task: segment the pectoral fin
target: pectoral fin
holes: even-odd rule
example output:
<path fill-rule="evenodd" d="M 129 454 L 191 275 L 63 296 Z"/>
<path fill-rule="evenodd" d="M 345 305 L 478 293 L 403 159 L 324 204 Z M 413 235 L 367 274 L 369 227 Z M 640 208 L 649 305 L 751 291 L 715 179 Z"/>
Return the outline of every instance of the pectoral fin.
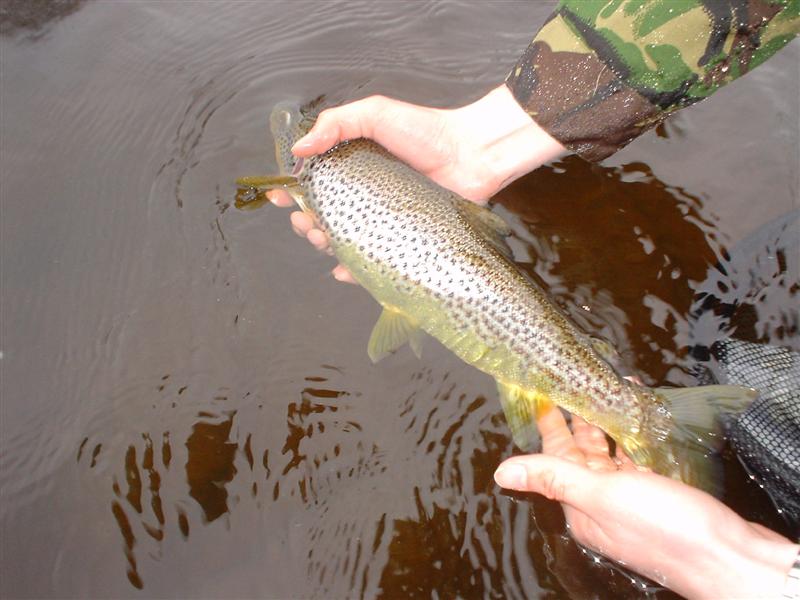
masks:
<path fill-rule="evenodd" d="M 279 175 L 275 176 L 249 176 L 238 178 L 236 181 L 237 185 L 243 187 L 252 187 L 266 190 L 277 189 L 285 189 L 289 187 L 297 185 L 297 179 L 292 176 Z"/>
<path fill-rule="evenodd" d="M 385 307 L 379 319 L 373 329 L 368 346 L 368 355 L 373 362 L 377 362 L 387 355 L 401 347 L 404 343 L 408 342 L 416 357 L 421 358 L 421 349 L 422 333 L 417 323 L 403 313 L 393 308 Z"/>
<path fill-rule="evenodd" d="M 240 190 L 236 197 L 235 205 L 237 209 L 248 210 L 259 207 L 267 202 L 265 193 L 271 190 L 278 189 L 286 190 L 304 212 L 310 212 L 305 199 L 303 189 L 299 184 L 297 178 L 293 176 L 278 175 L 276 176 L 251 176 L 239 178 L 235 181 Z"/>
<path fill-rule="evenodd" d="M 515 385 L 511 385 L 498 381 L 497 383 L 502 407 L 515 444 L 519 448 L 527 453 L 538 450 L 540 446 L 540 438 L 536 419 L 554 406 L 547 397 L 537 392 L 525 390 Z"/>

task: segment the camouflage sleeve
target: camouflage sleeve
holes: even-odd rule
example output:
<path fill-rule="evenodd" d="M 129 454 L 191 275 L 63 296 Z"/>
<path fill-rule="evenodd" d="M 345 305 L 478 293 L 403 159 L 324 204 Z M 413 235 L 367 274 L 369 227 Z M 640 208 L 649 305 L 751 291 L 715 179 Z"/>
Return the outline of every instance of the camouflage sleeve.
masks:
<path fill-rule="evenodd" d="M 800 31 L 800 0 L 562 0 L 508 76 L 505 82 L 518 101 L 537 123 L 568 148 L 589 160 L 602 160 L 666 118 L 670 113 L 706 98 L 721 87 L 756 67 L 793 39 Z"/>

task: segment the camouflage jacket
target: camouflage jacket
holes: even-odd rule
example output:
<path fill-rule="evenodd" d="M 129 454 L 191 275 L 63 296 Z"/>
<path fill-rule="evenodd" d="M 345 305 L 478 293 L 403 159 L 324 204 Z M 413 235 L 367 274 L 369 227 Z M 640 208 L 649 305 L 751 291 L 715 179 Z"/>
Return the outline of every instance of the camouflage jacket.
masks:
<path fill-rule="evenodd" d="M 662 121 L 672 112 L 704 99 L 721 87 L 756 67 L 793 39 L 800 31 L 800 0 L 561 0 L 557 8 L 544 25 L 506 79 L 506 83 L 518 101 L 538 124 L 564 145 L 585 158 L 595 161 L 605 158 Z"/>

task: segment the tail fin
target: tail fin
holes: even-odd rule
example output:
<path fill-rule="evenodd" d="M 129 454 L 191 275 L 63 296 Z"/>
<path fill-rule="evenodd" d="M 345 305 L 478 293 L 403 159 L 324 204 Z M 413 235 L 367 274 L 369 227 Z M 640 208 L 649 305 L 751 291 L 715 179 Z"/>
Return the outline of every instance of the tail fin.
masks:
<path fill-rule="evenodd" d="M 724 422 L 745 410 L 758 395 L 755 390 L 733 385 L 713 385 L 708 386 L 681 388 L 657 388 L 653 390 L 672 417 L 670 431 L 655 433 L 649 443 L 623 443 L 624 448 L 636 463 L 650 468 L 655 472 L 684 482 L 719 496 L 722 489 L 722 472 L 718 457 L 714 456 L 721 448 L 725 441 Z"/>

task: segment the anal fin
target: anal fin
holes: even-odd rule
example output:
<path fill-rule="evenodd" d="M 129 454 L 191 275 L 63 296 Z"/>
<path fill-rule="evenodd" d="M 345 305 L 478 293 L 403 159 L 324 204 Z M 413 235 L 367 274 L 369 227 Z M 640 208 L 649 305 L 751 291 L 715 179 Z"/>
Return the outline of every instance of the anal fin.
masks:
<path fill-rule="evenodd" d="M 395 351 L 407 342 L 416 356 L 421 358 L 421 351 L 422 333 L 418 324 L 405 314 L 393 308 L 385 307 L 372 331 L 368 346 L 368 355 L 373 362 L 377 362 L 387 355 Z"/>
<path fill-rule="evenodd" d="M 497 381 L 498 390 L 500 395 L 501 404 L 515 445 L 523 451 L 528 452 L 539 450 L 540 444 L 540 438 L 536 419 L 555 406 L 545 395 L 535 391 L 526 390 L 516 385 Z"/>

